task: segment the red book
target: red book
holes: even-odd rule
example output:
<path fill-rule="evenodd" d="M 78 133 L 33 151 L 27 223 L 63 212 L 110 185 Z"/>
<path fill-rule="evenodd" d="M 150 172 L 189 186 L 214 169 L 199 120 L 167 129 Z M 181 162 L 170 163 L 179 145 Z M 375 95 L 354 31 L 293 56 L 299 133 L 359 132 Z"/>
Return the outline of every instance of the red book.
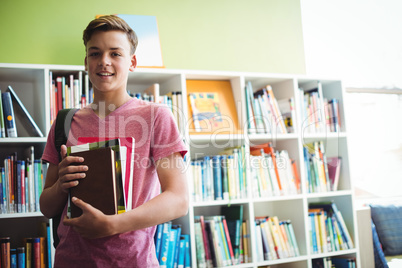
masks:
<path fill-rule="evenodd" d="M 229 249 L 230 257 L 231 257 L 232 265 L 235 265 L 235 258 L 234 254 L 230 237 L 225 216 L 222 216 L 222 221 L 225 233 L 225 237 L 226 237 Z"/>
<path fill-rule="evenodd" d="M 56 104 L 57 110 L 55 111 L 59 111 L 63 106 L 63 96 L 62 81 L 62 77 L 57 77 L 56 80 L 56 85 L 57 91 L 56 89 L 57 95 L 57 99 L 56 97 L 57 102 L 57 106 Z"/>
<path fill-rule="evenodd" d="M 38 268 L 41 267 L 41 255 L 40 242 L 40 238 L 33 238 L 33 266 L 34 268 Z"/>
<path fill-rule="evenodd" d="M 11 266 L 11 262 L 10 243 L 10 237 L 5 237 L 0 239 L 1 247 L 1 267 L 8 268 L 12 267 Z"/>

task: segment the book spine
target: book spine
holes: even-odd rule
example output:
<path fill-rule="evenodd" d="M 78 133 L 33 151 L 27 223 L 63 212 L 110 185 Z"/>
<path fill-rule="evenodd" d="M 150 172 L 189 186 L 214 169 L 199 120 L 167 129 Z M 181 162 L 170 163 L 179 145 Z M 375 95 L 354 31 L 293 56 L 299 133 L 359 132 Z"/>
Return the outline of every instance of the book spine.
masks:
<path fill-rule="evenodd" d="M 0 239 L 1 255 L 1 267 L 10 268 L 11 266 L 11 261 L 10 242 L 10 237 L 5 237 Z"/>
<path fill-rule="evenodd" d="M 212 161 L 213 176 L 214 188 L 214 199 L 217 200 L 223 200 L 223 196 L 222 181 L 221 172 L 222 174 L 221 167 L 220 156 L 213 156 Z"/>
<path fill-rule="evenodd" d="M 161 245 L 160 253 L 159 257 L 159 261 L 160 267 L 167 267 L 167 260 L 168 254 L 169 240 L 171 227 L 172 223 L 170 222 L 166 222 L 163 227 L 163 231 Z"/>
<path fill-rule="evenodd" d="M 3 110 L 5 121 L 5 125 L 7 136 L 8 137 L 17 137 L 17 130 L 15 120 L 14 111 L 10 92 L 3 92 L 2 95 Z"/>
<path fill-rule="evenodd" d="M 0 137 L 4 138 L 5 136 L 6 138 L 5 126 L 4 117 L 2 97 L 1 90 L 0 91 Z"/>
<path fill-rule="evenodd" d="M 20 268 L 20 267 L 24 268 L 25 266 L 26 261 L 25 252 L 25 248 L 23 247 L 18 247 L 17 250 L 17 267 Z"/>

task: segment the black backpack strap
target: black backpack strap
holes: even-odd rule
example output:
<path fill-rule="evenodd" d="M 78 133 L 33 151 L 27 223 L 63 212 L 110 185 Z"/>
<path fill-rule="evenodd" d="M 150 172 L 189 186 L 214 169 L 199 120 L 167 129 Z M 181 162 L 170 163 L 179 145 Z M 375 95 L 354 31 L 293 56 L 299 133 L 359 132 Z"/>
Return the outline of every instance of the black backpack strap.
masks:
<path fill-rule="evenodd" d="M 71 124 L 72 119 L 74 115 L 79 109 L 63 109 L 58 112 L 55 124 L 55 146 L 59 156 L 59 161 L 61 161 L 60 149 L 61 145 L 66 144 L 67 142 L 69 132 Z M 61 214 L 52 218 L 52 222 L 53 228 L 52 227 L 53 237 L 53 244 L 55 249 L 59 243 L 59 238 L 57 232 L 58 227 L 61 219 Z"/>
<path fill-rule="evenodd" d="M 72 119 L 74 115 L 79 109 L 71 108 L 73 109 L 63 109 L 58 112 L 55 125 L 55 146 L 57 151 L 59 155 L 59 161 L 61 161 L 60 149 L 61 145 L 66 144 L 71 124 Z"/>

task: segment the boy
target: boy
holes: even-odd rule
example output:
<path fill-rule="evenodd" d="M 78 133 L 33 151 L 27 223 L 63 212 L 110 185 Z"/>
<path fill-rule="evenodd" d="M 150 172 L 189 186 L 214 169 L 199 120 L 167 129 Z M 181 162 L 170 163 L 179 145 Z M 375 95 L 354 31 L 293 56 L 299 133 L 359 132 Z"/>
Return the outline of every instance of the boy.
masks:
<path fill-rule="evenodd" d="M 85 179 L 86 165 L 70 165 L 84 161 L 79 157 L 66 156 L 66 145 L 61 146 L 62 161 L 59 163 L 57 151 L 54 145 L 55 125 L 51 127 L 42 159 L 50 163 L 43 192 L 40 198 L 41 211 L 46 217 L 50 218 L 63 212 L 63 220 L 58 229 L 60 240 L 55 256 L 55 267 L 158 267 L 153 240 L 155 225 L 186 215 L 188 208 L 188 193 L 184 168 L 183 157 L 187 150 L 181 139 L 171 114 L 163 106 L 147 103 L 130 97 L 127 90 L 128 73 L 136 69 L 136 58 L 134 54 L 137 44 L 136 35 L 126 22 L 116 16 L 104 16 L 90 22 L 84 32 L 83 37 L 86 50 L 85 67 L 94 88 L 94 99 L 93 103 L 78 111 L 72 119 L 70 132 L 68 136 L 67 146 L 76 145 L 79 137 L 94 137 L 109 138 L 134 136 L 135 140 L 135 154 L 133 196 L 133 210 L 117 215 L 106 215 L 83 201 L 73 197 L 73 203 L 83 210 L 83 215 L 77 218 L 69 219 L 65 216 L 68 190 L 78 184 L 81 179 Z"/>

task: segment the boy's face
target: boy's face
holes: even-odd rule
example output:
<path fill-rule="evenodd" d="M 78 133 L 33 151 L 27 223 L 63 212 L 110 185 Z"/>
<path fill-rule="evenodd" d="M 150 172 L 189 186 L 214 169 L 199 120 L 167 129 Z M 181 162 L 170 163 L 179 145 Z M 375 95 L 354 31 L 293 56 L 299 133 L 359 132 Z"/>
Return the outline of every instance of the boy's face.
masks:
<path fill-rule="evenodd" d="M 136 57 L 130 53 L 130 45 L 126 34 L 121 31 L 98 31 L 93 34 L 86 47 L 85 68 L 88 72 L 89 78 L 94 88 L 94 92 L 98 91 L 106 93 L 111 91 L 120 92 L 126 92 L 127 81 L 129 71 L 134 71 L 136 64 Z"/>

